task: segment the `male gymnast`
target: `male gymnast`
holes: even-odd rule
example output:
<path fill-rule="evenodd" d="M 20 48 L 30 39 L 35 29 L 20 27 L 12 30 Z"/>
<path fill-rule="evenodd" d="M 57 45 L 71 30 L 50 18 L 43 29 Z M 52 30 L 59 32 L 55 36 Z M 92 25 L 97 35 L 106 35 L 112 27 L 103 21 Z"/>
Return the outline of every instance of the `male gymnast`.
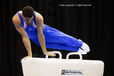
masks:
<path fill-rule="evenodd" d="M 19 11 L 12 17 L 12 21 L 16 29 L 20 34 L 22 36 L 22 40 L 26 49 L 28 53 L 28 56 L 24 57 L 23 60 L 28 59 L 26 58 L 32 57 L 32 53 L 30 39 L 38 45 L 42 47 L 41 48 L 44 54 L 50 56 L 55 56 L 55 54 L 51 52 L 48 52 L 46 48 L 56 49 L 65 50 L 80 52 L 81 54 L 85 54 L 90 51 L 89 46 L 85 43 L 82 41 L 75 38 L 60 31 L 49 26 L 45 24 L 44 23 L 42 15 L 35 11 L 34 10 L 31 6 L 26 6 L 21 10 L 23 11 Z"/>

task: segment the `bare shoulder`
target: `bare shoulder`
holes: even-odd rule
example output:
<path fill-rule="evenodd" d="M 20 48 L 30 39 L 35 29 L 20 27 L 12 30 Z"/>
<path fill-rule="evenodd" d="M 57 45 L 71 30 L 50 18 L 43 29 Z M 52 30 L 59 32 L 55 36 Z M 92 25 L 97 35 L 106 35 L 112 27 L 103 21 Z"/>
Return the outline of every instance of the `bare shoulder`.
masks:
<path fill-rule="evenodd" d="M 43 21 L 43 17 L 40 13 L 36 12 L 35 11 L 36 21 L 36 22 Z"/>
<path fill-rule="evenodd" d="M 12 17 L 12 21 L 14 25 L 17 24 L 17 25 L 21 25 L 21 24 L 18 14 L 17 13 Z"/>
<path fill-rule="evenodd" d="M 21 22 L 19 17 L 17 13 L 12 17 L 12 21 L 17 31 L 23 36 L 24 36 L 25 32 L 25 31 L 21 25 Z"/>

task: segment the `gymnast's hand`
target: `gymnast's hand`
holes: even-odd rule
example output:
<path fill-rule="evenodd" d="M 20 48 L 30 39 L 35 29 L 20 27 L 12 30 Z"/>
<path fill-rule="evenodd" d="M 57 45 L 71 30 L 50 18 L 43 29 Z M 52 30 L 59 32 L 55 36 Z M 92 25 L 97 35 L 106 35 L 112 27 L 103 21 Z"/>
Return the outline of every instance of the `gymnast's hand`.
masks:
<path fill-rule="evenodd" d="M 29 58 L 33 57 L 31 56 L 28 56 L 24 57 L 22 60 L 21 58 L 21 62 L 22 62 L 28 59 Z"/>
<path fill-rule="evenodd" d="M 55 56 L 57 55 L 51 52 L 47 52 L 43 54 L 45 54 L 46 55 L 51 56 Z"/>

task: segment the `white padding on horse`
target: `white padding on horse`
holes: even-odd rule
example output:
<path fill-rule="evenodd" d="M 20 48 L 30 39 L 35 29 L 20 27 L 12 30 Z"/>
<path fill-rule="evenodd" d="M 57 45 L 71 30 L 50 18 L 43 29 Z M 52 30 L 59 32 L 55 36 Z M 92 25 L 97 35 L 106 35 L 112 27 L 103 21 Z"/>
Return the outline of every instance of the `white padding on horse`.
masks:
<path fill-rule="evenodd" d="M 61 58 L 62 56 L 58 58 L 47 58 L 49 57 L 43 58 L 30 58 L 22 62 L 22 64 L 23 72 L 24 76 L 103 76 L 104 68 L 104 63 L 102 61 L 98 60 L 83 60 L 81 54 L 75 52 L 73 53 L 69 54 L 65 57 L 67 57 L 67 59 L 63 59 Z M 75 54 L 79 54 L 79 57 L 81 58 L 77 59 L 69 59 L 69 57 L 70 55 L 74 55 Z M 59 55 L 61 55 L 60 53 Z"/>

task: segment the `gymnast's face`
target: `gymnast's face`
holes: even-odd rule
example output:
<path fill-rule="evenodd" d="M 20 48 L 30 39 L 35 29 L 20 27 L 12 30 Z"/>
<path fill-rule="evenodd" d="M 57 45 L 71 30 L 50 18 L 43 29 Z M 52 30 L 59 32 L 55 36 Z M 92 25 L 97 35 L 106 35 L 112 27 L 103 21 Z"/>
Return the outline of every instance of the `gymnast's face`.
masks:
<path fill-rule="evenodd" d="M 27 17 L 23 17 L 24 20 L 26 24 L 31 25 L 33 21 L 33 17 L 29 18 Z"/>

